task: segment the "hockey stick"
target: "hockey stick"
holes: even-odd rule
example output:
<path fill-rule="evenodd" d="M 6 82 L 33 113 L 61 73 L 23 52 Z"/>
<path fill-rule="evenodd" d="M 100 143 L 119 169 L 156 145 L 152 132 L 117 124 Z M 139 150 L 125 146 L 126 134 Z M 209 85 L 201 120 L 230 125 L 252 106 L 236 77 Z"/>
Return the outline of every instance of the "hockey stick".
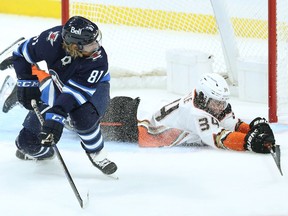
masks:
<path fill-rule="evenodd" d="M 89 193 L 87 193 L 87 201 L 84 203 L 82 198 L 81 198 L 80 194 L 77 189 L 75 184 L 62 157 L 56 145 L 53 145 L 52 147 L 55 152 L 57 157 L 61 164 L 65 172 L 65 174 L 76 197 L 81 207 L 81 208 L 85 208 L 88 202 L 89 198 Z M 32 99 L 31 102 L 32 108 L 33 106 L 34 111 L 38 118 L 41 124 L 42 126 L 44 122 L 43 116 L 42 116 L 38 107 L 35 99 Z"/>
<path fill-rule="evenodd" d="M 282 176 L 283 176 L 283 175 L 280 162 L 280 147 L 279 145 L 275 145 L 275 150 L 274 152 L 272 148 L 270 148 L 270 153 L 274 160 L 279 171 Z"/>
<path fill-rule="evenodd" d="M 0 53 L 0 56 L 3 54 L 15 45 L 26 38 L 22 37 L 20 38 L 15 41 L 9 46 Z"/>

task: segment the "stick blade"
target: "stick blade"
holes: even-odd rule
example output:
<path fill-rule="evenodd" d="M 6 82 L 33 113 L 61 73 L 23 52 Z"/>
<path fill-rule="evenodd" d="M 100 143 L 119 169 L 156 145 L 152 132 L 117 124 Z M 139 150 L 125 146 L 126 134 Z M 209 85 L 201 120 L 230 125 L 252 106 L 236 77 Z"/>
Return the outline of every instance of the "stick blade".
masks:
<path fill-rule="evenodd" d="M 81 207 L 82 209 L 86 209 L 89 203 L 89 192 L 87 192 L 86 199 L 82 200 Z"/>
<path fill-rule="evenodd" d="M 281 167 L 281 156 L 280 145 L 275 145 L 275 153 L 271 148 L 271 151 L 270 151 L 273 158 L 279 171 L 282 176 L 283 176 L 283 173 Z"/>

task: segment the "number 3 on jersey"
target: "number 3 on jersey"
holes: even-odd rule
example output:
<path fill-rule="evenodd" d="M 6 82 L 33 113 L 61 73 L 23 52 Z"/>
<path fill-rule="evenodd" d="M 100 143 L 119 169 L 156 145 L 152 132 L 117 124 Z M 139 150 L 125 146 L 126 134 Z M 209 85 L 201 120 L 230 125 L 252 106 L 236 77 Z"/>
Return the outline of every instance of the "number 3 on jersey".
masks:
<path fill-rule="evenodd" d="M 199 124 L 201 131 L 209 130 L 210 128 L 210 124 L 215 125 L 217 125 L 219 128 L 219 122 L 213 117 L 211 117 L 211 122 L 209 122 L 209 120 L 210 118 L 205 117 L 203 118 L 198 119 Z"/>
<path fill-rule="evenodd" d="M 90 83 L 95 83 L 99 81 L 99 80 L 102 76 L 104 72 L 104 71 L 101 70 L 100 72 L 97 70 L 93 70 L 90 75 L 88 79 L 86 80 Z"/>

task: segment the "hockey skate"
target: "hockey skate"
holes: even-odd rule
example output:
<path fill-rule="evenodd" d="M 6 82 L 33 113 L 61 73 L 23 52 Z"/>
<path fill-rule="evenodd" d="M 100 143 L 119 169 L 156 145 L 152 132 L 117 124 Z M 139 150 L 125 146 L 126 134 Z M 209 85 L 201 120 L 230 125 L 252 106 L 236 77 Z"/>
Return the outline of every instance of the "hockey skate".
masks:
<path fill-rule="evenodd" d="M 117 165 L 113 162 L 106 158 L 106 154 L 104 150 L 99 151 L 101 152 L 94 153 L 90 153 L 86 152 L 87 155 L 89 159 L 95 167 L 96 167 L 104 173 L 104 174 L 109 175 L 113 174 L 117 169 Z"/>
<path fill-rule="evenodd" d="M 2 111 L 6 113 L 11 109 L 17 104 L 14 103 L 18 103 L 17 95 L 16 84 L 16 80 L 12 77 L 9 75 L 7 75 L 4 80 L 2 85 L 0 88 L 0 95 L 1 107 L 3 104 Z M 11 102 L 11 105 L 7 106 L 8 104 L 5 105 L 5 104 L 8 99 L 9 97 L 9 103 Z M 11 99 L 12 100 L 14 101 L 12 103 Z M 12 105 L 13 107 L 11 107 Z"/>
<path fill-rule="evenodd" d="M 14 57 L 10 56 L 8 57 L 1 62 L 0 65 L 0 70 L 5 70 L 9 68 L 13 68 L 13 58 Z"/>
<path fill-rule="evenodd" d="M 3 105 L 2 111 L 5 113 L 6 113 L 12 109 L 14 107 L 18 105 L 19 105 L 19 103 L 17 97 L 17 87 L 16 84 L 11 93 L 5 101 Z"/>
<path fill-rule="evenodd" d="M 53 159 L 55 156 L 53 148 L 49 148 L 48 151 L 45 152 L 45 151 L 41 154 L 37 153 L 33 155 L 27 153 L 20 149 L 18 141 L 18 136 L 15 141 L 15 143 L 18 149 L 16 151 L 16 157 L 22 160 L 36 160 L 34 161 L 43 160 Z"/>
<path fill-rule="evenodd" d="M 44 160 L 53 159 L 55 157 L 54 150 L 53 148 L 49 148 L 43 149 L 39 154 L 39 152 L 31 153 L 29 154 L 22 150 L 19 144 L 19 136 L 18 136 L 15 141 L 15 143 L 18 149 L 16 151 L 16 157 L 22 160 L 36 160 L 34 161 L 42 160 L 40 161 Z"/>
<path fill-rule="evenodd" d="M 22 160 L 33 160 L 37 161 L 50 160 L 54 158 L 55 157 L 54 152 L 54 151 L 51 147 L 50 150 L 44 155 L 39 156 L 35 157 L 26 153 L 21 150 L 16 150 L 16 157 Z"/>

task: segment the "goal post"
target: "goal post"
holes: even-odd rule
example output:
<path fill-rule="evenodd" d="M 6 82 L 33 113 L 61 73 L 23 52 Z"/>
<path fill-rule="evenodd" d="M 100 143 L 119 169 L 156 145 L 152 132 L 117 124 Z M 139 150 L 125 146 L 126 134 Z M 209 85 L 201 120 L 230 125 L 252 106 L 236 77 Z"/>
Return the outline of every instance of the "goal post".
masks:
<path fill-rule="evenodd" d="M 268 92 L 269 122 L 278 122 L 277 105 L 277 5 L 276 7 L 277 0 L 268 0 L 268 29 L 269 27 L 268 34 L 268 42 L 269 46 L 268 53 L 269 64 L 268 69 Z"/>
<path fill-rule="evenodd" d="M 63 26 L 69 18 L 70 17 L 69 10 L 69 0 L 60 0 L 62 1 L 61 4 L 61 20 Z"/>
<path fill-rule="evenodd" d="M 256 98 L 256 102 L 267 103 L 268 109 L 268 117 L 270 122 L 286 122 L 288 115 L 288 19 L 286 9 L 288 4 L 288 0 L 253 0 L 247 1 L 237 0 L 201 0 L 144 0 L 127 1 L 121 0 L 62 0 L 62 23 L 66 22 L 69 17 L 76 15 L 84 16 L 96 23 L 103 33 L 103 44 L 109 55 L 109 63 L 112 77 L 139 77 L 154 76 L 165 77 L 167 68 L 167 54 L 175 49 L 200 51 L 213 56 L 213 71 L 222 75 L 226 78 L 231 86 L 235 87 L 241 99 L 252 101 Z M 243 61 L 245 67 L 251 65 L 243 70 Z M 257 92 L 261 93 L 258 99 Z M 246 66 L 245 61 L 249 61 Z M 249 80 L 250 75 L 253 80 Z M 256 95 L 253 99 L 252 95 Z"/>

